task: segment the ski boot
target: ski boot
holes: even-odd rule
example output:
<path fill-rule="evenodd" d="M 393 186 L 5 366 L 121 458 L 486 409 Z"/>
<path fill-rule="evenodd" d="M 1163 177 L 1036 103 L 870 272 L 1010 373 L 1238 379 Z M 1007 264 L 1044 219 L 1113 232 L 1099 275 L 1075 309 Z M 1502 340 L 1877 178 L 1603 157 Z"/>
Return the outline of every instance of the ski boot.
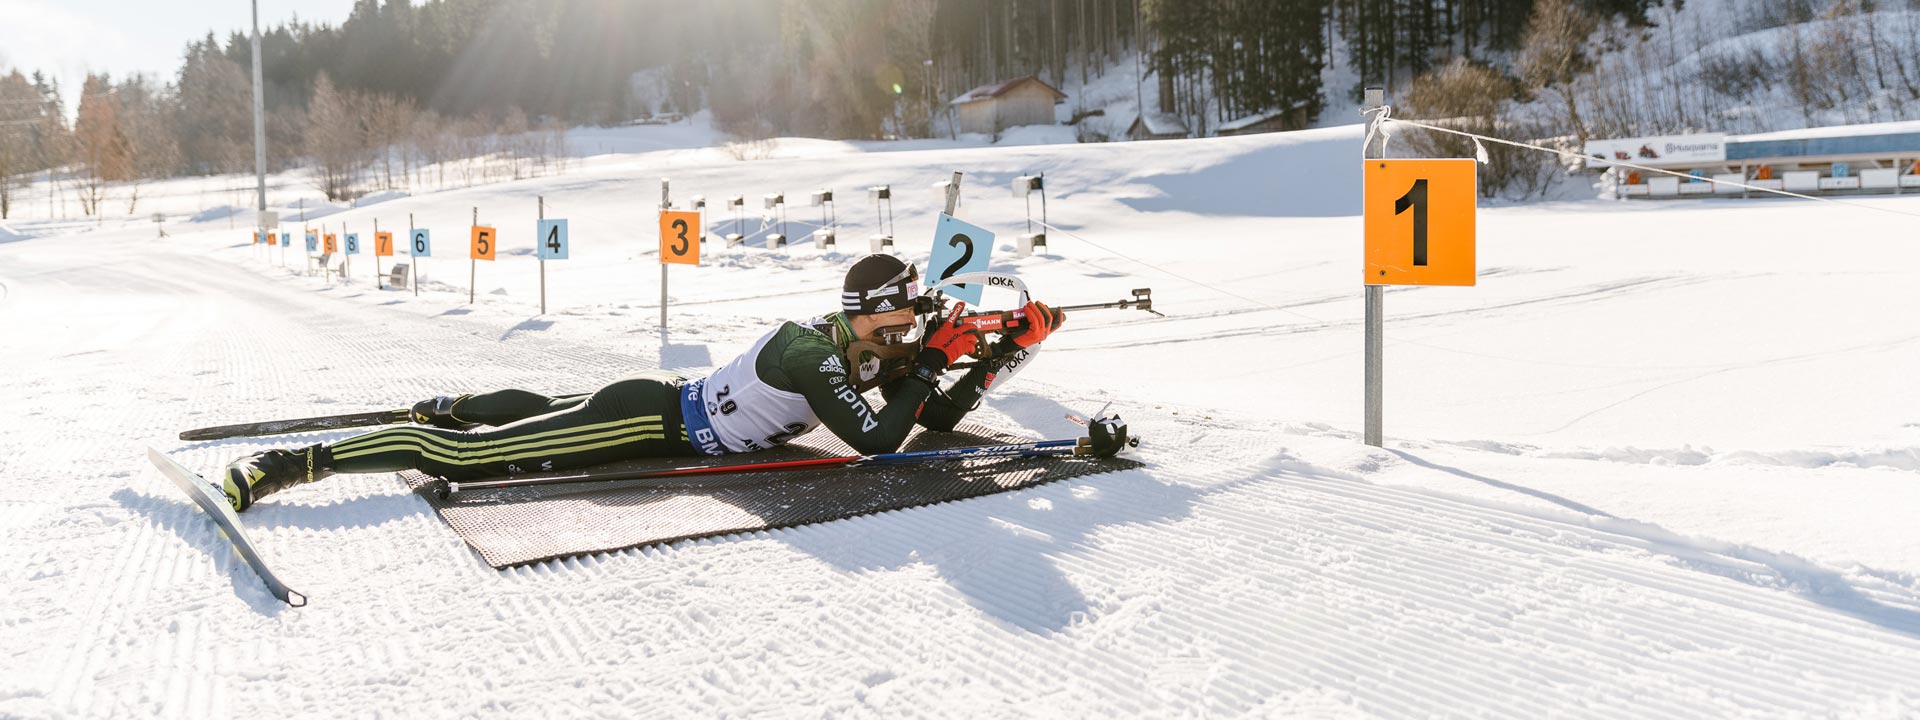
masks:
<path fill-rule="evenodd" d="M 226 468 L 223 490 L 235 512 L 242 512 L 263 497 L 291 486 L 310 482 L 331 475 L 330 455 L 318 445 L 298 450 L 270 450 L 237 459 Z"/>
<path fill-rule="evenodd" d="M 1104 458 L 1113 457 L 1125 449 L 1139 446 L 1138 436 L 1129 436 L 1127 424 L 1116 414 L 1097 417 L 1088 423 L 1089 435 L 1086 439 L 1091 448 L 1091 455 Z"/>
<path fill-rule="evenodd" d="M 417 403 L 412 407 L 411 418 L 413 423 L 446 429 L 459 430 L 469 428 L 473 424 L 454 418 L 453 410 L 457 403 L 468 398 L 471 394 L 456 396 L 440 396 Z"/>

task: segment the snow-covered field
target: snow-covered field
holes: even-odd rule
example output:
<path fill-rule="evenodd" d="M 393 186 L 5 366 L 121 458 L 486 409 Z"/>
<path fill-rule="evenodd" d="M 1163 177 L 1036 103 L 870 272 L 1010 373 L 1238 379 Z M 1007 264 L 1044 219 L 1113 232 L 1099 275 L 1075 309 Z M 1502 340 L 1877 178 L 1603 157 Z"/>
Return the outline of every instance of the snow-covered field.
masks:
<path fill-rule="evenodd" d="M 1920 251 L 1911 217 L 1808 201 L 1560 202 L 1481 209 L 1478 286 L 1388 292 L 1387 448 L 1361 445 L 1360 132 L 1346 127 L 1257 137 L 1147 143 L 917 148 L 794 140 L 752 163 L 667 138 L 646 154 L 596 153 L 556 176 L 311 211 L 330 230 L 433 229 L 423 293 L 375 289 L 372 256 L 355 257 L 350 284 L 294 273 L 302 253 L 262 253 L 218 211 L 244 179 L 177 180 L 144 188 L 142 202 L 172 217 L 161 241 L 149 221 L 12 220 L 0 232 L 0 354 L 7 372 L 0 436 L 0 716 L 243 717 L 902 717 L 1915 716 L 1920 708 L 1920 454 Z M 244 516 L 254 540 L 310 607 L 283 608 L 141 453 L 152 444 L 204 473 L 257 448 L 345 437 L 348 432 L 182 444 L 179 429 L 246 420 L 383 409 L 436 394 L 511 386 L 579 392 L 634 369 L 724 364 L 774 321 L 833 310 L 840 276 L 874 224 L 864 186 L 892 183 L 903 254 L 925 263 L 940 179 L 966 172 L 962 218 L 1001 232 L 994 269 L 1020 273 L 1045 301 L 1097 303 L 1151 286 L 1165 318 L 1118 311 L 1077 313 L 1033 367 L 988 402 L 982 417 L 1029 436 L 1073 435 L 1065 415 L 1112 403 L 1144 437 L 1145 469 L 823 525 L 492 571 L 393 476 L 342 476 L 275 496 Z M 732 224 L 720 198 L 786 192 L 794 237 L 820 216 L 803 198 L 821 186 L 840 192 L 841 252 L 706 246 L 706 265 L 672 270 L 671 334 L 659 333 L 654 203 L 665 175 L 679 200 L 704 193 L 716 232 Z M 1052 254 L 1013 259 L 1024 204 L 1006 191 L 1014 175 L 1046 172 Z M 547 263 L 547 314 L 531 249 L 537 196 L 571 225 L 573 259 Z M 466 229 L 474 211 L 504 234 L 501 259 L 476 269 L 478 303 L 467 304 Z M 274 206 L 319 205 L 298 176 L 281 176 Z M 1920 197 L 1860 202 L 1920 214 Z"/>

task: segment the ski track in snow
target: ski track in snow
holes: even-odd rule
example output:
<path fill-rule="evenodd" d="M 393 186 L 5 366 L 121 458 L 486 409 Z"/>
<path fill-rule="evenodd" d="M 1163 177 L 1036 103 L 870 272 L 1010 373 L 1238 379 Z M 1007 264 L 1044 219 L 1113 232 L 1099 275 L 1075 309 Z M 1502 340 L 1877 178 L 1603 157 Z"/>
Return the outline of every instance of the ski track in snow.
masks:
<path fill-rule="evenodd" d="M 1515 485 L 1504 501 L 1376 482 L 1356 465 L 1432 465 L 1419 446 L 1363 451 L 1336 429 L 1171 406 L 1128 408 L 1148 468 L 838 522 L 491 570 L 392 475 L 342 476 L 284 492 L 242 517 L 268 562 L 313 604 L 295 611 L 275 601 L 198 512 L 140 457 L 150 443 L 206 475 L 243 452 L 348 437 L 351 431 L 182 444 L 179 429 L 241 420 L 377 409 L 441 393 L 510 386 L 557 392 L 589 390 L 625 372 L 659 366 L 662 351 L 644 308 L 591 342 L 546 333 L 562 316 L 506 322 L 452 307 L 436 315 L 390 307 L 366 284 L 326 288 L 270 265 L 153 243 L 132 232 L 95 232 L 82 243 L 35 240 L 6 248 L 0 323 L 28 331 L 0 334 L 14 404 L 0 416 L 0 523 L 0 717 L 532 717 L 1260 717 L 1265 716 L 1912 717 L 1920 708 L 1920 578 L 1858 565 L 1829 565 L 1777 550 L 1696 537 Z M 987 420 L 1042 435 L 1068 432 L 1061 414 L 1112 399 L 1107 392 L 1023 380 L 986 409 Z M 1493 312 L 1685 285 L 1692 279 L 1652 275 L 1427 316 Z M 758 319 L 715 314 L 705 323 L 716 361 L 758 331 Z M 1132 341 L 1180 342 L 1235 333 L 1199 322 L 1151 322 Z M 1603 459 L 1490 441 L 1450 443 L 1464 452 Z M 739 270 L 820 272 L 804 261 L 739 261 Z"/>

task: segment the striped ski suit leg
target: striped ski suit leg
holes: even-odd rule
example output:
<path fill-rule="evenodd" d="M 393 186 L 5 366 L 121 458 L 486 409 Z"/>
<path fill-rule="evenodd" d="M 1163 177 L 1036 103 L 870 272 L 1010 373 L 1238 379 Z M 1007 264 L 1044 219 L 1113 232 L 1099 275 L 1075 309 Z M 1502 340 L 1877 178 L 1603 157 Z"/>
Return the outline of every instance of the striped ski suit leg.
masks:
<path fill-rule="evenodd" d="M 680 418 L 678 388 L 683 379 L 676 374 L 655 371 L 611 383 L 572 407 L 500 426 L 467 431 L 422 427 L 400 427 L 376 431 L 327 446 L 335 473 L 367 473 L 413 469 L 457 481 L 541 471 L 569 469 L 640 457 L 694 456 Z"/>

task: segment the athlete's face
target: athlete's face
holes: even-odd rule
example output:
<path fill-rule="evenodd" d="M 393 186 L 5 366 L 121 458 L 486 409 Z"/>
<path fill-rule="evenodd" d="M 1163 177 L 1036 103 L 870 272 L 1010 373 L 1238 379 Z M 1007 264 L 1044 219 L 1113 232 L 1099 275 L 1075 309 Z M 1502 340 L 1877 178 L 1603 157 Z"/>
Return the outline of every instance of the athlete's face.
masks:
<path fill-rule="evenodd" d="M 905 325 L 910 326 L 915 323 L 915 315 L 911 309 L 902 309 L 888 312 L 866 315 L 854 315 L 849 318 L 850 324 L 859 338 L 879 342 L 885 341 L 876 331 L 882 328 Z"/>

